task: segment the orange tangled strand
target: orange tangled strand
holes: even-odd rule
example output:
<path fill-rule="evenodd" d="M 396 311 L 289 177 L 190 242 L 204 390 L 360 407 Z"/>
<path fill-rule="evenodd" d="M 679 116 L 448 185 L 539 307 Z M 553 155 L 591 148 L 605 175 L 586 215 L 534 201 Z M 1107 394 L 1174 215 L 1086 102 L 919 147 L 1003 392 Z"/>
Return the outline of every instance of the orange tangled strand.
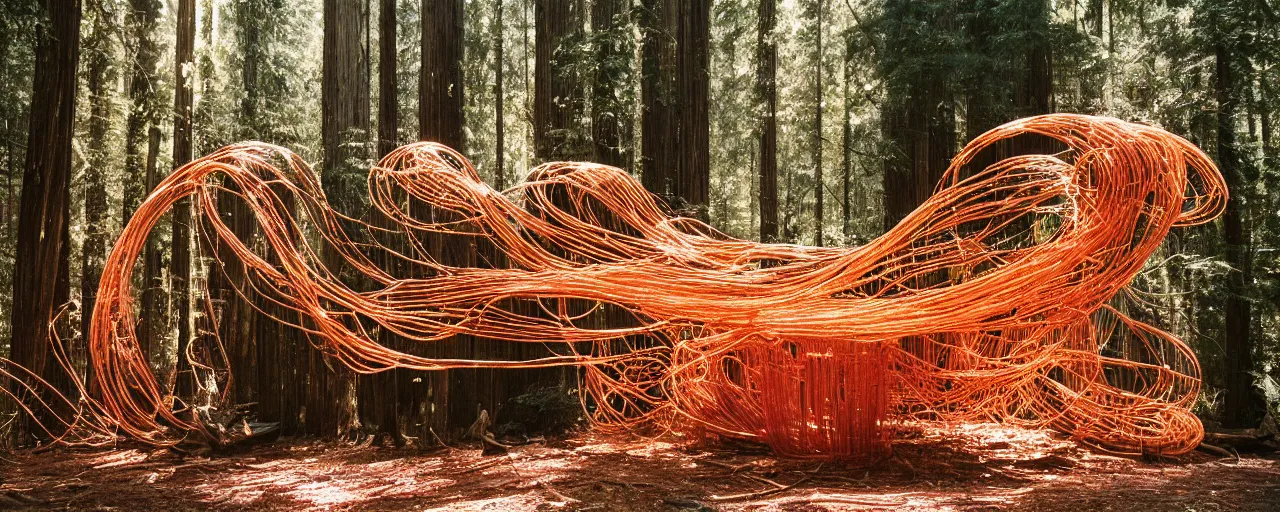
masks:
<path fill-rule="evenodd" d="M 548 163 L 533 170 L 524 183 L 504 192 L 490 189 L 463 155 L 435 143 L 417 143 L 399 148 L 373 167 L 367 181 L 372 209 L 391 222 L 362 222 L 330 210 L 315 174 L 287 149 L 260 143 L 236 144 L 183 166 L 160 184 L 127 225 L 105 266 L 89 336 L 92 374 L 102 395 L 85 417 L 147 442 L 167 443 L 204 426 L 175 412 L 175 399 L 157 383 L 135 339 L 130 274 L 152 228 L 177 201 L 192 196 L 216 237 L 244 263 L 253 293 L 291 311 L 314 345 L 359 373 L 408 368 L 579 366 L 583 404 L 596 425 L 630 429 L 648 424 L 764 441 L 781 453 L 796 456 L 870 456 L 886 451 L 894 424 L 905 420 L 992 421 L 1060 431 L 1098 448 L 1123 453 L 1184 453 L 1199 444 L 1204 429 L 1189 409 L 1199 390 L 1201 372 L 1192 351 L 1174 336 L 1124 315 L 1109 303 L 1132 280 L 1172 227 L 1208 222 L 1223 209 L 1225 182 L 1205 154 L 1185 140 L 1160 129 L 1109 118 L 1056 114 L 1013 121 L 983 134 L 957 154 L 934 195 L 889 232 L 861 248 L 823 248 L 736 240 L 695 219 L 670 216 L 665 206 L 622 170 L 590 163 Z M 524 360 L 460 360 L 420 357 L 379 344 L 369 333 L 373 325 L 415 342 L 430 343 L 462 335 L 555 347 L 546 357 Z M 457 268 L 433 260 L 428 239 L 441 233 L 485 239 L 506 256 L 507 268 Z M 1027 135 L 1053 138 L 1066 149 L 1061 154 L 1016 156 L 973 170 L 974 157 L 1007 139 Z M 264 244 L 241 239 L 219 218 L 215 197 L 230 190 L 253 210 Z M 372 283 L 365 291 L 345 284 L 320 255 L 323 246 Z M 629 312 L 627 323 L 604 321 L 608 310 Z M 234 186 L 215 186 L 215 174 Z"/>

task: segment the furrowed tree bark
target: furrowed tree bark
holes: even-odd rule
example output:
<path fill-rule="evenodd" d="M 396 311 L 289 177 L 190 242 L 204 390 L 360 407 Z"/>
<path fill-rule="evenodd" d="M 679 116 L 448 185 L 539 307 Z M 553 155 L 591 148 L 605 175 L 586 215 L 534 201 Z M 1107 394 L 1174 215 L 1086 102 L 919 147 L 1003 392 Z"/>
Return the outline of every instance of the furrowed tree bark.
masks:
<path fill-rule="evenodd" d="M 261 403 L 264 397 L 263 388 L 272 385 L 262 379 L 274 380 L 275 374 L 261 372 L 260 355 L 272 355 L 259 349 L 260 338 L 255 327 L 258 315 L 252 302 L 262 300 L 255 296 L 245 266 L 230 247 L 212 239 L 217 263 L 210 269 L 209 290 L 216 306 L 222 306 L 218 333 L 228 358 L 233 379 L 231 387 L 233 400 L 238 404 Z M 269 65 L 264 33 L 272 29 L 267 26 L 271 5 L 260 0 L 249 0 L 235 4 L 237 28 L 240 36 L 240 48 L 243 54 L 241 77 L 244 93 L 239 110 L 239 139 L 250 140 L 269 138 L 270 127 L 259 109 L 263 102 L 263 65 Z M 219 214 L 233 233 L 250 247 L 254 246 L 257 227 L 253 212 L 244 201 L 231 192 L 221 192 L 218 201 Z M 222 186 L 230 191 L 238 190 L 230 180 L 225 179 Z M 275 337 L 271 343 L 284 341 Z"/>
<path fill-rule="evenodd" d="M 949 87 L 952 80 L 948 68 L 933 65 L 931 59 L 950 58 L 958 49 L 945 47 L 928 49 L 933 55 L 916 55 L 917 50 L 913 49 L 899 56 L 902 61 L 898 66 L 909 65 L 908 70 L 919 68 L 913 76 L 882 69 L 892 79 L 882 109 L 881 117 L 883 136 L 890 149 L 884 163 L 883 187 L 884 199 L 884 229 L 889 230 L 930 196 L 956 149 L 955 107 L 954 94 Z M 956 33 L 955 7 L 944 9 L 925 9 L 921 4 L 900 0 L 894 0 L 884 5 L 898 16 L 906 16 L 903 20 L 890 24 L 884 36 L 893 44 L 908 44 L 917 40 L 919 30 Z"/>
<path fill-rule="evenodd" d="M 367 20 L 363 2 L 358 0 L 325 0 L 323 8 L 324 28 L 322 64 L 322 133 L 324 158 L 322 183 L 326 196 L 339 212 L 358 216 L 363 209 L 362 200 L 369 156 L 370 105 L 367 54 L 363 46 Z M 308 433 L 325 437 L 346 437 L 358 427 L 356 403 L 356 380 L 352 372 L 320 350 L 311 350 L 309 370 L 309 389 L 306 402 L 305 428 Z M 354 279 L 341 256 L 330 247 L 326 247 L 323 256 L 326 266 L 341 278 Z M 355 236 L 355 229 L 346 229 L 350 235 Z"/>
<path fill-rule="evenodd" d="M 378 78 L 379 90 L 378 123 L 378 156 L 384 156 L 399 146 L 398 87 L 397 74 L 398 52 L 396 0 L 379 0 L 379 22 L 378 26 L 379 46 Z"/>
<path fill-rule="evenodd" d="M 103 220 L 107 213 L 107 199 L 104 172 L 108 165 L 106 138 L 110 122 L 111 97 L 106 85 L 110 72 L 109 51 L 110 40 L 106 34 L 108 27 L 99 11 L 94 17 L 92 32 L 84 41 L 84 45 L 89 53 L 87 65 L 87 89 L 89 98 L 88 141 L 88 160 L 84 174 L 84 222 L 85 234 L 82 248 L 81 273 L 81 334 L 88 336 L 98 287 L 106 254 L 106 234 L 102 228 Z M 150 337 L 139 331 L 139 342 L 145 352 Z"/>
<path fill-rule="evenodd" d="M 463 66 L 464 5 L 462 0 L 424 0 L 421 6 L 422 62 L 419 86 L 419 139 L 439 142 L 461 152 L 465 151 L 464 120 L 464 83 Z M 448 438 L 452 429 L 460 423 L 459 418 L 450 418 L 451 411 L 465 411 L 473 407 L 469 402 L 451 408 L 452 383 L 461 373 L 453 371 L 417 372 L 408 381 L 400 380 L 401 407 L 410 413 L 407 425 L 421 425 L 415 432 L 425 443 L 433 443 L 435 437 Z M 467 267 L 476 265 L 475 241 L 471 237 L 451 235 L 430 235 L 428 241 L 430 256 L 447 265 Z M 458 337 L 453 340 L 431 343 L 415 349 L 430 357 L 458 357 L 470 352 L 472 343 L 469 337 Z M 415 205 L 413 213 L 421 218 L 433 218 L 437 221 L 448 221 L 452 213 L 431 210 L 427 205 Z"/>
<path fill-rule="evenodd" d="M 814 72 L 815 82 L 815 125 L 813 145 L 815 164 L 815 207 L 814 212 L 815 246 L 823 247 L 824 204 L 823 206 L 824 191 L 822 138 L 823 96 L 822 76 L 824 72 L 823 63 L 822 37 L 823 25 L 823 0 L 817 0 L 816 31 L 816 43 L 815 60 L 816 68 Z"/>
<path fill-rule="evenodd" d="M 853 58 L 855 47 L 853 32 L 850 28 L 844 35 L 843 86 L 843 105 L 844 109 L 842 123 L 842 200 L 841 204 L 842 224 L 842 232 L 847 242 L 852 236 L 852 205 L 851 201 L 852 171 L 852 110 L 853 100 L 850 84 L 853 80 Z"/>
<path fill-rule="evenodd" d="M 504 190 L 509 186 L 505 166 L 505 131 L 504 108 L 504 67 L 505 63 L 504 50 L 504 0 L 495 0 L 495 14 L 494 42 L 496 54 L 494 68 L 495 81 L 494 86 L 495 108 L 495 186 L 499 191 Z"/>
<path fill-rule="evenodd" d="M 493 95 L 495 104 L 495 171 L 494 186 L 498 191 L 506 190 L 514 179 L 510 178 L 506 169 L 505 88 L 505 1 L 494 0 L 494 19 L 491 36 L 495 50 Z M 515 374 L 494 369 L 477 369 L 475 373 L 479 390 L 477 398 L 481 408 L 487 412 L 490 419 L 496 418 L 506 400 L 520 390 L 515 387 L 521 379 Z M 477 264 L 493 268 L 509 268 L 510 263 L 506 255 L 488 240 L 477 240 Z M 519 358 L 521 348 L 505 343 L 481 340 L 476 352 L 476 356 L 490 358 Z M 475 409 L 465 410 L 465 417 L 473 423 L 478 413 Z M 468 431 L 471 425 L 465 425 Z"/>
<path fill-rule="evenodd" d="M 189 399 L 194 396 L 196 388 L 192 365 L 186 355 L 192 339 L 192 326 L 190 284 L 190 276 L 192 206 L 190 200 L 185 199 L 175 204 L 171 220 L 172 243 L 170 276 L 171 282 L 171 309 L 175 311 L 177 326 L 177 364 L 175 394 L 180 398 Z M 187 70 L 194 71 L 195 0 L 178 0 L 176 38 L 175 37 L 173 160 L 174 169 L 179 168 L 192 160 L 193 151 L 192 142 L 193 78 Z"/>
<path fill-rule="evenodd" d="M 460 151 L 464 144 L 463 81 L 462 61 L 463 47 L 463 6 L 460 0 L 431 1 L 423 0 L 421 13 L 422 27 L 422 63 L 419 86 L 419 140 L 437 141 Z"/>
<path fill-rule="evenodd" d="M 256 374 L 257 412 L 261 422 L 280 422 L 280 435 L 291 436 L 300 434 L 300 404 L 304 399 L 306 391 L 303 387 L 306 376 L 299 368 L 307 359 L 307 353 L 312 350 L 305 337 L 294 327 L 286 325 L 276 319 L 296 323 L 302 322 L 297 312 L 276 304 L 268 297 L 255 297 L 256 306 L 270 313 L 272 317 L 259 316 L 253 326 L 256 339 L 256 356 L 257 367 L 249 370 Z M 284 211 L 292 218 L 296 218 L 297 211 L 295 199 L 284 185 L 276 185 L 271 188 L 282 199 Z M 266 261 L 273 265 L 280 265 L 280 257 L 269 249 L 264 249 Z"/>
<path fill-rule="evenodd" d="M 234 305 L 246 314 L 246 336 L 252 336 L 250 343 L 239 349 L 237 366 L 245 373 L 237 385 L 241 388 L 253 387 L 248 394 L 242 389 L 237 392 L 237 401 L 256 401 L 258 417 L 265 422 L 279 422 L 281 435 L 290 436 L 304 433 L 305 409 L 309 395 L 309 365 L 315 352 L 305 334 L 295 327 L 276 320 L 302 325 L 303 320 L 298 312 L 279 304 L 270 297 L 254 294 L 255 310 L 249 309 L 249 304 L 238 297 Z M 265 97 L 276 93 L 274 81 L 280 77 L 271 73 L 272 47 L 282 41 L 270 20 L 279 20 L 285 4 L 253 0 L 238 4 L 237 36 L 244 56 L 242 78 L 245 94 L 240 107 L 242 138 L 275 139 L 281 132 L 261 110 L 270 110 L 272 98 Z M 227 208 L 233 215 L 232 223 L 240 233 L 257 228 L 251 214 L 239 200 Z M 273 187 L 290 219 L 296 218 L 297 204 L 293 195 L 282 184 Z M 267 247 L 264 239 L 257 237 L 252 242 L 272 265 L 280 265 L 279 256 Z M 206 25 L 204 38 L 212 47 L 212 26 Z M 212 62 L 202 58 L 201 67 L 213 73 Z M 260 316 L 259 310 L 269 314 Z"/>
<path fill-rule="evenodd" d="M 137 334 L 140 351 L 151 361 L 158 334 L 164 332 L 168 325 L 160 315 L 158 304 L 158 294 L 164 289 L 158 278 L 160 256 L 155 242 L 149 237 L 144 245 L 143 260 L 143 283 L 141 292 L 142 308 L 144 318 L 140 319 Z M 158 184 L 158 161 L 161 139 L 160 129 L 153 125 L 148 129 L 148 149 L 145 170 L 145 191 L 148 196 Z"/>
<path fill-rule="evenodd" d="M 680 152 L 679 163 L 672 193 L 674 204 L 677 208 L 704 221 L 708 220 L 710 178 L 709 167 L 709 138 L 710 130 L 708 110 L 709 78 L 708 66 L 709 60 L 710 0 L 681 0 L 680 24 L 677 41 L 678 49 L 677 80 L 682 100 L 677 145 Z"/>
<path fill-rule="evenodd" d="M 678 124 L 678 90 L 676 86 L 676 42 L 679 18 L 678 0 L 643 0 L 639 21 L 642 29 L 641 73 L 641 178 L 643 186 L 652 193 L 669 200 L 678 162 L 675 149 Z"/>
<path fill-rule="evenodd" d="M 258 388 L 256 367 L 257 339 L 253 331 L 253 322 L 256 314 L 249 301 L 253 293 L 245 267 L 230 245 L 211 240 L 215 247 L 213 254 L 217 260 L 210 269 L 209 290 L 213 298 L 215 308 L 220 308 L 218 335 L 227 356 L 233 381 L 230 386 L 232 399 L 237 405 L 258 402 Z M 219 212 L 223 221 L 236 237 L 252 248 L 255 229 L 253 215 L 246 204 L 234 192 L 220 191 L 218 201 Z M 237 190 L 228 178 L 222 185 L 232 190 Z M 203 346 L 215 346 L 212 340 Z"/>
<path fill-rule="evenodd" d="M 534 133 L 536 158 L 542 162 L 560 160 L 583 160 L 591 154 L 583 139 L 581 123 L 584 105 L 583 89 L 581 79 L 571 61 L 575 58 L 572 45 L 581 38 L 583 14 L 577 1 L 535 0 L 535 64 Z"/>
<path fill-rule="evenodd" d="M 537 162 L 583 160 L 590 159 L 593 150 L 588 139 L 590 135 L 583 123 L 586 91 L 582 83 L 586 77 L 577 72 L 584 58 L 575 51 L 582 39 L 585 2 L 546 0 L 535 0 L 534 142 Z M 577 384 L 571 369 L 564 368 L 545 368 L 528 371 L 518 382 L 517 392 L 525 392 L 535 388 L 557 386 L 563 390 Z M 543 307 L 553 309 L 561 307 L 571 311 L 583 312 L 584 301 L 553 299 L 539 299 Z M 520 348 L 523 359 L 532 359 L 551 355 L 547 348 L 532 344 L 523 344 Z M 556 206 L 571 213 L 578 213 L 554 191 Z M 529 308 L 532 314 L 549 318 L 531 301 L 520 306 Z"/>
<path fill-rule="evenodd" d="M 79 51 L 81 4 L 79 0 L 45 0 L 42 4 L 43 20 L 37 25 L 34 74 L 28 139 L 17 231 L 11 324 L 12 330 L 10 359 L 46 380 L 56 389 L 74 401 L 68 377 L 53 357 L 51 324 L 57 311 L 70 294 L 68 270 L 71 162 Z M 59 435 L 63 429 L 53 421 L 51 415 L 33 404 L 33 395 L 14 388 L 14 393 L 36 411 L 35 417 L 20 414 L 15 433 L 18 445 L 27 445 L 50 434 Z M 50 431 L 46 433 L 36 422 L 44 424 Z"/>
<path fill-rule="evenodd" d="M 395 149 L 399 144 L 399 112 L 397 70 L 398 53 L 396 0 L 379 0 L 378 37 L 378 85 L 379 89 L 378 118 L 378 143 L 377 156 L 381 158 Z M 379 434 L 388 435 L 397 446 L 403 445 L 404 441 L 399 425 L 399 394 L 398 387 L 399 375 L 404 370 L 394 370 L 380 373 L 372 377 L 377 396 L 376 403 L 366 405 L 370 410 L 368 414 L 377 426 Z M 379 342 L 387 346 L 403 349 L 404 340 L 386 329 L 379 329 Z M 379 255 L 382 265 L 390 271 L 396 260 L 384 253 Z M 393 224 L 386 216 L 373 212 L 376 221 L 388 228 L 394 228 Z"/>
<path fill-rule="evenodd" d="M 160 50 L 155 38 L 158 31 L 157 23 L 161 3 L 157 0 L 130 0 L 127 20 L 136 49 L 131 61 L 132 67 L 129 85 L 130 109 L 126 123 L 125 158 L 125 179 L 123 192 L 122 219 L 127 222 L 143 198 L 145 179 L 145 172 L 142 148 L 146 135 L 148 125 L 158 123 L 158 113 L 155 80 Z"/>
<path fill-rule="evenodd" d="M 1225 339 L 1223 344 L 1226 363 L 1226 394 L 1224 398 L 1223 425 L 1232 428 L 1256 427 L 1260 418 L 1262 401 L 1253 384 L 1254 376 L 1253 341 L 1251 335 L 1251 305 L 1247 296 L 1252 274 L 1251 233 L 1247 226 L 1245 205 L 1247 184 L 1241 171 L 1235 132 L 1236 128 L 1237 86 L 1234 81 L 1234 55 L 1227 43 L 1220 41 L 1215 44 L 1215 92 L 1218 105 L 1217 119 L 1218 165 L 1226 181 L 1229 196 L 1223 218 L 1225 258 L 1232 268 L 1226 279 L 1224 307 Z"/>
<path fill-rule="evenodd" d="M 437 433 L 447 439 L 461 437 L 474 422 L 483 409 L 491 417 L 496 414 L 505 391 L 503 386 L 509 375 L 494 369 L 466 368 L 447 371 L 447 395 L 439 398 L 448 402 L 444 412 L 445 427 Z M 496 246 L 487 240 L 471 236 L 447 235 L 439 238 L 440 261 L 453 266 L 466 267 L 500 268 L 506 265 L 505 255 L 499 253 Z M 470 336 L 458 336 L 439 345 L 439 349 L 450 357 L 481 360 L 517 357 L 516 353 L 505 353 L 505 347 L 492 340 Z M 501 45 L 501 1 L 495 7 L 495 18 L 489 34 L 478 33 L 471 39 L 482 42 L 485 38 L 496 39 Z M 503 180 L 503 144 L 498 144 L 496 148 L 498 168 L 495 173 L 499 180 Z M 500 113 L 495 116 L 495 129 L 503 130 L 503 117 Z M 436 211 L 438 219 L 457 219 L 455 215 Z M 461 69 L 463 56 L 461 52 L 451 59 Z M 493 63 L 496 67 L 495 74 L 500 72 L 503 62 L 500 55 Z M 458 31 L 458 37 L 465 41 L 465 26 Z M 464 105 L 467 98 L 464 92 L 457 101 Z M 479 59 L 487 60 L 487 50 L 482 50 Z M 474 147 L 469 154 L 479 154 L 483 149 Z M 484 98 L 485 90 L 478 90 L 476 98 Z M 463 18 L 463 7 L 459 5 L 456 11 Z M 499 90 L 496 84 L 491 92 L 498 96 Z"/>
<path fill-rule="evenodd" d="M 764 242 L 776 242 L 778 238 L 777 139 L 777 94 L 776 90 L 777 44 L 774 35 L 776 24 L 776 0 L 760 0 L 758 11 L 757 57 L 756 91 L 762 107 L 759 135 L 760 154 L 758 174 L 759 184 L 760 240 Z"/>
<path fill-rule="evenodd" d="M 890 107 L 884 115 L 886 139 L 896 147 L 894 154 L 886 159 L 884 183 L 885 203 L 885 230 L 890 229 L 928 198 L 954 152 L 954 111 L 947 93 L 942 91 L 942 84 L 932 82 L 918 86 L 910 86 L 911 92 L 904 98 L 894 102 L 906 107 Z"/>
<path fill-rule="evenodd" d="M 269 297 L 255 295 L 253 299 L 260 310 L 269 312 L 272 318 L 254 313 L 252 324 L 254 350 L 249 357 L 256 358 L 256 366 L 240 362 L 257 379 L 254 383 L 242 378 L 241 386 L 252 385 L 256 394 L 258 417 L 265 422 L 279 422 L 281 435 L 292 436 L 307 433 L 304 422 L 309 392 L 310 363 L 315 354 L 307 336 L 296 327 L 278 322 L 276 318 L 298 325 L 303 325 L 301 314 L 275 302 Z M 254 0 L 236 5 L 240 12 L 237 36 L 244 53 L 242 78 L 245 94 L 241 108 L 243 137 L 270 139 L 278 137 L 281 132 L 260 110 L 271 106 L 271 98 L 263 97 L 273 93 L 273 83 L 280 75 L 272 75 L 270 66 L 263 67 L 263 63 L 272 61 L 272 47 L 281 41 L 277 31 L 272 30 L 271 20 L 281 20 L 280 10 L 287 7 L 281 3 Z M 290 218 L 297 218 L 297 201 L 283 185 L 277 185 L 272 188 L 282 200 L 282 206 Z M 207 85 L 214 72 L 213 63 L 206 54 L 201 60 L 202 75 Z M 206 19 L 202 29 L 202 39 L 212 48 L 212 24 Z M 271 265 L 280 264 L 279 256 L 265 247 L 262 251 Z M 254 242 L 261 247 L 267 242 L 258 237 Z M 212 2 L 206 0 L 208 8 L 212 10 Z M 294 233 L 295 243 L 302 243 Z"/>

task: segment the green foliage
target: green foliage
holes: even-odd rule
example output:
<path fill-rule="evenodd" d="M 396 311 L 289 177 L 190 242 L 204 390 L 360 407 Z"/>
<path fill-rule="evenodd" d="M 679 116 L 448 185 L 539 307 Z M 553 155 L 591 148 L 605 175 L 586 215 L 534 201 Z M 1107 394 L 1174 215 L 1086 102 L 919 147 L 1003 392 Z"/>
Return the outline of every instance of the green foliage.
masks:
<path fill-rule="evenodd" d="M 959 78 L 965 74 L 973 57 L 966 49 L 968 45 L 964 35 L 962 2 L 922 2 L 906 0 L 886 0 L 877 18 L 876 29 L 882 35 L 884 47 L 890 49 L 881 56 L 878 71 L 884 80 L 887 95 L 890 100 L 907 97 L 911 87 L 930 82 L 940 83 L 954 89 L 960 86 Z"/>
<path fill-rule="evenodd" d="M 399 90 L 398 104 L 400 108 L 398 118 L 399 140 L 405 143 L 417 140 L 418 128 L 418 80 L 421 63 L 421 34 L 420 1 L 400 0 L 397 4 L 397 62 L 396 67 Z"/>
<path fill-rule="evenodd" d="M 539 386 L 511 399 L 500 408 L 496 415 L 495 435 L 501 436 L 536 436 L 540 435 L 559 436 L 584 423 L 582 407 L 576 390 L 553 386 Z"/>
<path fill-rule="evenodd" d="M 758 120 L 761 114 L 756 95 L 750 94 L 755 82 L 755 31 L 754 2 L 718 2 L 713 6 L 710 50 L 711 54 L 710 95 L 720 100 L 710 102 L 712 187 L 710 193 L 710 218 L 717 227 L 734 236 L 753 238 L 758 230 L 758 180 L 756 165 L 759 159 Z"/>
<path fill-rule="evenodd" d="M 223 6 L 215 68 L 218 82 L 214 87 L 225 96 L 210 100 L 224 101 L 222 114 L 232 116 L 226 124 L 216 123 L 210 127 L 222 126 L 225 130 L 209 139 L 210 147 L 241 140 L 263 140 L 289 147 L 306 155 L 318 155 L 320 62 L 318 58 L 302 58 L 303 55 L 319 55 L 319 27 L 306 20 L 318 20 L 319 6 L 312 2 L 291 2 L 283 0 L 238 0 Z M 246 74 L 245 63 L 250 60 L 258 62 L 252 72 Z"/>
<path fill-rule="evenodd" d="M 0 291 L 0 331 L 4 345 L 8 346 L 9 318 L 13 302 L 12 291 L 14 264 L 14 237 L 24 161 L 34 59 L 34 40 L 37 6 L 33 3 L 18 2 L 18 6 L 9 1 L 0 12 L 0 62 L 5 63 L 0 68 L 0 152 L 3 156 L 0 163 L 5 174 L 3 189 L 4 200 L 0 205 L 3 216 L 0 220 Z"/>

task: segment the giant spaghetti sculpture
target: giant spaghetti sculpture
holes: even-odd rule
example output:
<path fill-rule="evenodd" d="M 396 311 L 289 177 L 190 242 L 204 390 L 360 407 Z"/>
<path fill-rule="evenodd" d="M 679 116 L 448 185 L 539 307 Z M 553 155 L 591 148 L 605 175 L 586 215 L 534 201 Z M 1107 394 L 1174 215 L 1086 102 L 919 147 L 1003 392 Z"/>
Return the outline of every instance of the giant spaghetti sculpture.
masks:
<path fill-rule="evenodd" d="M 312 170 L 288 150 L 260 143 L 235 144 L 184 166 L 159 185 L 126 227 L 106 264 L 90 333 L 92 373 L 102 393 L 95 413 L 112 428 L 144 441 L 163 442 L 203 427 L 172 412 L 174 398 L 159 386 L 136 344 L 130 285 L 135 262 L 152 228 L 176 202 L 189 197 L 248 271 L 253 291 L 292 311 L 315 345 L 358 373 L 407 368 L 578 366 L 583 400 L 595 424 L 625 428 L 653 424 L 762 441 L 793 456 L 861 456 L 884 452 L 894 423 L 920 418 L 957 421 L 980 420 L 1057 430 L 1096 447 L 1122 453 L 1185 453 L 1201 442 L 1202 426 L 1189 410 L 1200 384 L 1198 361 L 1183 342 L 1110 306 L 1173 227 L 1206 222 L 1216 216 L 1226 200 L 1224 183 L 1210 160 L 1188 141 L 1156 128 L 1095 116 L 1047 115 L 1004 124 L 971 142 L 956 156 L 934 195 L 889 232 L 862 248 L 822 248 L 735 240 L 694 219 L 674 217 L 634 179 L 616 168 L 584 163 L 550 163 L 534 169 L 524 183 L 504 192 L 487 187 L 467 160 L 447 147 L 425 142 L 399 148 L 374 166 L 367 180 L 370 202 L 383 221 L 364 223 L 331 210 Z M 545 356 L 501 361 L 447 360 L 417 356 L 380 344 L 368 334 L 371 323 L 421 344 L 464 335 L 553 347 Z M 455 268 L 434 260 L 427 240 L 442 233 L 485 239 L 507 257 L 504 268 Z M 219 219 L 215 200 L 219 190 L 232 191 L 251 208 L 266 243 L 256 249 Z M 1064 152 L 1010 157 L 978 170 L 972 163 L 979 154 L 1027 133 L 1057 140 Z M 340 263 L 366 276 L 369 290 L 348 287 L 332 267 Z M 368 256 L 373 249 L 392 256 L 397 276 Z M 627 323 L 603 321 L 604 308 L 629 312 Z M 1127 339 L 1125 354 L 1108 343 Z"/>

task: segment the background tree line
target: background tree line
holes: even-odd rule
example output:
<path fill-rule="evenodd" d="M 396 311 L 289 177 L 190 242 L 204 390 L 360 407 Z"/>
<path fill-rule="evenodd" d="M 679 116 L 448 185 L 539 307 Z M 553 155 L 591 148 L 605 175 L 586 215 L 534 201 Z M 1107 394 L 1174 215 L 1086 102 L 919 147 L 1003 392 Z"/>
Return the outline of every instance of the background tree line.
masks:
<path fill-rule="evenodd" d="M 880 235 L 928 197 L 950 159 L 964 142 L 1007 120 L 1053 111 L 1103 114 L 1160 125 L 1191 140 L 1214 156 L 1232 189 L 1226 215 L 1214 224 L 1174 232 L 1136 281 L 1134 297 L 1116 302 L 1131 315 L 1172 331 L 1193 345 L 1206 371 L 1202 417 L 1231 426 L 1254 426 L 1280 399 L 1280 173 L 1276 121 L 1280 9 L 1269 0 L 383 0 L 4 0 L 0 18 L 0 163 L 5 175 L 0 222 L 0 279 L 13 293 L 0 295 L 1 320 L 12 359 L 51 378 L 58 374 L 44 344 L 52 328 L 73 359 L 84 364 L 83 335 L 102 266 L 115 236 L 148 192 L 170 170 L 233 141 L 256 139 L 287 146 L 316 164 L 331 204 L 350 215 L 368 214 L 364 178 L 371 163 L 401 143 L 433 139 L 461 150 L 496 188 L 516 185 L 533 165 L 552 160 L 593 160 L 626 169 L 680 213 L 702 218 L 731 236 L 819 245 L 858 245 Z M 394 372 L 357 378 L 309 347 L 304 335 L 262 317 L 237 291 L 247 278 L 186 205 L 149 241 L 139 277 L 140 343 L 158 370 L 177 364 L 179 372 L 159 376 L 184 397 L 211 390 L 220 375 L 197 373 L 181 354 L 201 350 L 215 331 L 228 350 L 235 403 L 256 403 L 255 416 L 280 423 L 285 434 L 346 435 L 362 428 L 428 440 L 455 435 L 483 409 L 492 413 L 533 386 L 567 383 L 564 372 Z M 439 260 L 456 265 L 502 264 L 485 248 L 458 237 L 438 237 L 431 245 Z M 504 357 L 481 340 L 459 340 L 430 347 L 404 347 L 442 356 Z M 249 211 L 228 197 L 220 214 L 246 240 L 256 235 Z M 1042 142 L 1024 141 L 987 156 L 989 162 L 1012 153 L 1056 151 Z M 377 333 L 383 343 L 400 344 L 391 333 Z M 1105 348 L 1123 354 L 1126 339 Z"/>

